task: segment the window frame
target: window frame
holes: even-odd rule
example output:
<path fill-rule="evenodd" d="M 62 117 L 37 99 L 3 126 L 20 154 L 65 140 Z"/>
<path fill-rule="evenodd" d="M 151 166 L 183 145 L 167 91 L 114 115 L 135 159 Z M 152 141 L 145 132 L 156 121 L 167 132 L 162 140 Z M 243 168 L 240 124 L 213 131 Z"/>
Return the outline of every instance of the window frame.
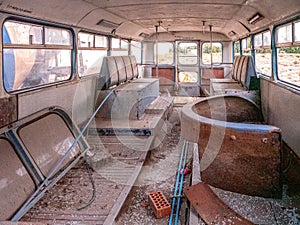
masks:
<path fill-rule="evenodd" d="M 274 79 L 279 83 L 284 85 L 285 86 L 290 87 L 294 89 L 300 90 L 300 85 L 281 79 L 279 74 L 278 67 L 278 48 L 298 47 L 300 47 L 300 39 L 299 41 L 295 41 L 295 28 L 294 24 L 300 22 L 300 17 L 298 16 L 282 23 L 275 25 L 272 34 L 273 44 L 272 46 L 274 50 L 273 56 L 274 62 L 273 68 L 274 72 Z M 291 25 L 292 25 L 291 33 L 292 37 L 292 41 L 288 41 L 283 43 L 278 43 L 278 34 L 277 32 L 280 28 Z"/>
<path fill-rule="evenodd" d="M 109 43 L 110 43 L 110 53 L 111 57 L 112 55 L 116 56 L 120 54 L 118 54 L 114 55 L 113 52 L 126 52 L 128 53 L 123 56 L 128 56 L 129 54 L 130 46 L 130 42 L 129 40 L 116 37 L 110 37 L 110 39 L 111 39 Z M 113 39 L 118 40 L 119 40 L 119 43 L 117 48 L 113 47 Z M 127 48 L 122 48 L 122 42 L 127 42 Z M 122 53 L 121 55 L 123 55 Z"/>
<path fill-rule="evenodd" d="M 253 46 L 253 51 L 254 57 L 253 56 L 255 66 L 258 68 L 257 66 L 256 59 L 256 54 L 257 56 L 256 50 L 262 50 L 269 49 L 270 51 L 270 61 L 271 59 L 270 66 L 270 74 L 260 73 L 262 72 L 256 72 L 260 75 L 258 76 L 263 76 L 268 79 L 270 79 L 272 76 L 272 56 L 272 42 L 271 44 L 272 38 L 271 39 L 272 34 L 271 31 L 267 29 L 255 34 L 253 34 L 253 45 L 251 43 L 251 46 Z M 265 33 L 266 34 L 269 33 L 270 39 L 270 40 L 269 44 L 265 44 L 264 37 Z M 256 45 L 255 37 L 260 36 L 261 40 L 261 45 Z"/>
<path fill-rule="evenodd" d="M 252 48 L 252 40 L 251 36 L 247 37 L 246 37 L 242 39 L 241 40 L 241 52 L 242 54 L 240 55 L 253 55 L 251 54 Z M 245 51 L 249 51 L 250 52 L 249 54 L 245 54 Z M 246 45 L 244 48 L 244 40 L 246 40 Z"/>
<path fill-rule="evenodd" d="M 241 44 L 240 40 L 235 40 L 237 41 L 233 41 L 233 57 L 236 56 L 242 55 L 241 54 Z M 236 54 L 235 47 L 236 49 L 236 45 L 238 45 L 238 54 Z"/>
<path fill-rule="evenodd" d="M 108 37 L 105 35 L 98 34 L 96 33 L 92 33 L 84 31 L 79 31 L 77 37 L 78 35 L 77 42 L 77 63 L 77 67 L 78 75 L 80 78 L 92 76 L 96 75 L 94 73 L 88 74 L 80 74 L 80 70 L 79 55 L 80 51 L 106 51 L 106 55 L 107 57 L 108 45 L 109 44 Z M 79 45 L 80 41 L 80 34 L 84 34 L 91 35 L 93 38 L 93 43 L 87 47 L 85 46 L 81 46 Z M 106 47 L 102 46 L 100 47 L 96 46 L 96 37 L 101 37 L 105 38 L 106 42 L 105 40 Z M 99 71 L 100 73 L 101 66 L 100 64 L 100 68 Z"/>
<path fill-rule="evenodd" d="M 129 55 L 134 55 L 137 61 L 137 64 L 142 64 L 142 60 L 143 48 L 143 42 L 141 41 L 132 40 L 131 42 L 130 40 L 130 51 Z M 133 42 L 138 43 L 140 45 L 140 53 L 139 51 L 139 56 L 137 56 L 134 54 L 133 53 L 132 49 L 134 48 L 138 49 L 136 48 L 139 48 L 139 47 L 135 46 L 135 44 L 133 44 Z"/>
<path fill-rule="evenodd" d="M 175 63 L 175 42 L 167 41 L 159 41 L 158 43 L 154 42 L 153 47 L 153 58 L 154 56 L 153 61 L 156 66 L 156 63 L 157 63 L 158 66 L 173 66 Z M 168 43 L 172 45 L 172 63 L 162 63 L 156 62 L 156 56 L 157 52 L 156 54 L 156 44 L 161 44 L 164 43 Z"/>
<path fill-rule="evenodd" d="M 178 65 L 183 66 L 197 66 L 199 63 L 199 59 L 198 55 L 199 49 L 199 45 L 197 41 L 180 41 L 179 43 L 178 41 L 177 48 L 178 48 L 180 44 L 185 43 L 194 43 L 196 46 L 197 51 L 197 55 L 195 56 L 180 56 L 180 54 L 178 50 L 177 49 L 178 54 L 177 52 L 178 56 Z M 188 64 L 180 63 L 180 62 L 179 58 L 181 57 L 196 57 L 196 63 L 192 64 Z"/>
<path fill-rule="evenodd" d="M 201 64 L 202 64 L 206 66 L 210 65 L 212 66 L 216 65 L 220 65 L 223 64 L 223 43 L 220 41 L 213 41 L 212 44 L 216 43 L 220 43 L 221 45 L 221 55 L 222 53 L 221 60 L 222 58 L 221 62 L 217 63 L 211 62 L 208 64 L 203 62 L 203 48 L 204 50 L 203 45 L 205 44 L 209 44 L 212 42 L 206 41 L 205 41 L 201 43 Z M 212 52 L 208 53 L 211 54 L 211 53 Z"/>
<path fill-rule="evenodd" d="M 74 77 L 75 65 L 75 51 L 76 51 L 74 38 L 75 34 L 74 30 L 70 27 L 55 24 L 51 23 L 43 22 L 29 20 L 12 17 L 8 17 L 3 21 L 1 25 L 1 29 L 3 30 L 6 22 L 10 22 L 14 23 L 34 26 L 42 28 L 42 44 L 33 44 L 29 42 L 28 44 L 8 43 L 4 43 L 3 32 L 2 33 L 2 85 L 5 91 L 10 94 L 20 93 L 43 88 L 71 81 Z M 70 50 L 70 74 L 68 74 L 68 78 L 51 82 L 36 85 L 32 86 L 24 87 L 17 89 L 7 90 L 7 87 L 5 86 L 4 57 L 4 49 L 19 50 L 17 49 L 30 50 Z M 48 44 L 45 39 L 46 33 L 45 28 L 52 28 L 58 30 L 60 29 L 69 32 L 69 39 L 70 43 L 66 45 L 61 44 Z"/>

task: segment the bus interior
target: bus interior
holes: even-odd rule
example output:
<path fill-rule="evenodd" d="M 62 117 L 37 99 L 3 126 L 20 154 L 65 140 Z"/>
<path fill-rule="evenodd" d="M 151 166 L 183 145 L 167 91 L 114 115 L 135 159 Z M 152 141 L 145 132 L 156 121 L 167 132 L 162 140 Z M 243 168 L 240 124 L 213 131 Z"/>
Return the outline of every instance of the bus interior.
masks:
<path fill-rule="evenodd" d="M 0 224 L 35 224 L 39 225 L 52 224 L 159 224 L 300 224 L 300 0 L 191 0 L 187 1 L 169 0 L 72 0 L 27 0 L 0 0 L 1 41 L 0 100 L 0 152 Z"/>

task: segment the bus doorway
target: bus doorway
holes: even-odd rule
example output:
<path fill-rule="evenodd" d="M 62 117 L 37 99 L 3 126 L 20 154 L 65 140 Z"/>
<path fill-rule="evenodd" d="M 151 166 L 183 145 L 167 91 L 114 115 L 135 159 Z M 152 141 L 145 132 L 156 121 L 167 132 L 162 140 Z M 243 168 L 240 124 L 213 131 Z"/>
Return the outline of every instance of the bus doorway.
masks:
<path fill-rule="evenodd" d="M 177 41 L 176 44 L 176 50 L 177 54 L 176 61 L 176 69 L 177 67 L 176 79 L 178 90 L 178 95 L 182 95 L 187 96 L 196 97 L 200 95 L 200 89 L 201 81 L 200 76 L 200 72 L 199 41 L 192 41 L 188 42 L 184 41 Z"/>

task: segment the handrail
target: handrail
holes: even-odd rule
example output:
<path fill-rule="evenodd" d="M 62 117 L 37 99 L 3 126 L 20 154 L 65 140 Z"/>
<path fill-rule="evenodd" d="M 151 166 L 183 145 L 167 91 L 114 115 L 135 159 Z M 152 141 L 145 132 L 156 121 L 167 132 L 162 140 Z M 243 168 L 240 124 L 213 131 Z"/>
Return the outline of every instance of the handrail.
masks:
<path fill-rule="evenodd" d="M 60 168 L 64 161 L 72 151 L 84 134 L 98 112 L 102 107 L 103 105 L 108 99 L 115 91 L 115 89 L 112 89 L 106 96 L 98 107 L 92 115 L 84 127 L 80 132 L 72 144 L 63 156 L 59 160 L 46 178 L 37 189 L 12 218 L 11 221 L 17 221 L 32 207 L 33 207 L 36 202 L 35 199 L 40 199 L 43 195 L 47 189 L 48 186 L 51 186 L 51 181 L 49 182 L 53 176 Z M 89 149 L 87 149 L 79 156 L 81 156 Z M 42 191 L 40 191 L 44 188 L 46 188 Z M 66 168 L 70 169 L 69 167 Z"/>

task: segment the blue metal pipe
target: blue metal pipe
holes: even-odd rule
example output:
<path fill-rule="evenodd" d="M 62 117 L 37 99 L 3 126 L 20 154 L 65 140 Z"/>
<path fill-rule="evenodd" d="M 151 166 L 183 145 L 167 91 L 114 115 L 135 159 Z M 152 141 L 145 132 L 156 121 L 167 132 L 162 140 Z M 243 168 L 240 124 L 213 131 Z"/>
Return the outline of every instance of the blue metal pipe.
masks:
<path fill-rule="evenodd" d="M 178 196 L 177 200 L 176 217 L 175 218 L 174 225 L 177 225 L 179 217 L 180 204 L 182 192 L 184 177 L 184 167 L 186 163 L 187 154 L 188 148 L 188 144 L 186 144 L 185 149 L 184 157 L 183 161 L 184 160 L 182 168 L 180 184 L 179 189 L 178 195 L 179 197 Z"/>
<path fill-rule="evenodd" d="M 176 200 L 175 196 L 177 195 L 178 186 L 180 178 L 180 172 L 182 168 L 181 169 L 182 165 L 182 161 L 185 149 L 186 142 L 184 141 L 183 145 L 180 159 L 178 169 L 175 185 L 173 196 L 174 194 L 174 196 L 172 200 L 172 206 L 171 213 L 169 219 L 169 225 L 172 225 L 173 219 L 173 214 L 175 207 Z"/>
<path fill-rule="evenodd" d="M 49 175 L 46 179 L 48 179 L 49 180 L 60 168 L 64 161 L 68 156 L 83 135 L 98 112 L 103 105 L 112 94 L 113 92 L 114 94 L 115 89 L 114 89 L 110 91 L 95 111 L 86 124 L 77 137 L 69 148 L 67 152 L 65 154 L 56 165 L 52 170 Z"/>
<path fill-rule="evenodd" d="M 49 185 L 49 181 L 52 177 L 60 168 L 65 159 L 66 159 L 78 142 L 85 132 L 96 115 L 103 105 L 108 99 L 115 91 L 115 89 L 112 89 L 106 96 L 90 118 L 84 127 L 78 135 L 72 144 L 64 155 L 56 164 L 54 168 L 50 171 L 50 173 L 37 189 L 26 202 L 20 209 L 12 218 L 11 220 L 14 221 L 18 221 L 35 203 L 34 199 L 38 197 L 40 193 L 40 191 Z"/>

